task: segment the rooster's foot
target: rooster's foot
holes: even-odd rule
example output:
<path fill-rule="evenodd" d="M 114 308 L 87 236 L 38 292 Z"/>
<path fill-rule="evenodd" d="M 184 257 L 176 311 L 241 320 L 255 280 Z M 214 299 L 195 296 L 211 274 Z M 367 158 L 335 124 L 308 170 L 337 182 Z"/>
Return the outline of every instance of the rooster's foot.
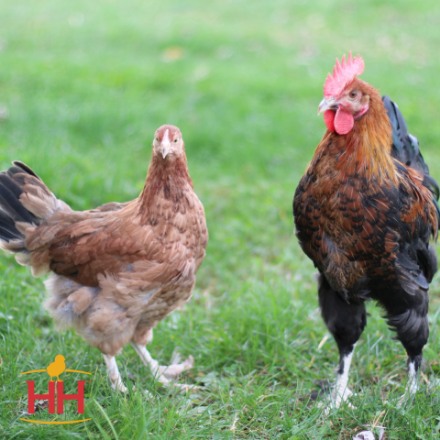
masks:
<path fill-rule="evenodd" d="M 397 406 L 402 407 L 416 395 L 419 389 L 418 378 L 418 368 L 417 368 L 414 360 L 408 360 L 408 381 L 405 389 L 405 393 L 399 398 Z M 424 367 L 423 362 L 423 358 L 420 363 L 422 364 L 419 367 Z"/>
<path fill-rule="evenodd" d="M 326 399 L 318 404 L 318 407 L 325 408 L 325 414 L 328 415 L 331 410 L 340 408 L 345 402 L 348 408 L 353 409 L 357 408 L 347 401 L 350 397 L 356 395 L 352 391 L 345 387 L 344 391 L 338 392 L 336 388 Z"/>
<path fill-rule="evenodd" d="M 347 406 L 352 409 L 356 408 L 350 403 L 346 401 L 355 394 L 347 387 L 341 392 L 338 392 L 337 388 L 332 394 L 331 397 L 330 409 L 337 408 L 339 408 L 343 403 L 347 402 Z"/>
<path fill-rule="evenodd" d="M 412 399 L 416 394 L 418 390 L 418 387 L 417 380 L 412 381 L 410 380 L 407 385 L 405 391 L 405 392 L 399 399 L 397 405 L 398 408 L 402 408 L 402 407 L 406 406 L 407 403 L 412 400 Z"/>

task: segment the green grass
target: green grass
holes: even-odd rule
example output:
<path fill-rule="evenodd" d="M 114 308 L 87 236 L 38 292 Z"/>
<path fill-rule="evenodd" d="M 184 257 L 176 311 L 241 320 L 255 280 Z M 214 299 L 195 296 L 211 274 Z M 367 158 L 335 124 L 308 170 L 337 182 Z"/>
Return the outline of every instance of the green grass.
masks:
<path fill-rule="evenodd" d="M 355 353 L 350 381 L 358 395 L 351 400 L 357 409 L 345 407 L 326 416 L 316 404 L 299 399 L 314 388 L 313 380 L 332 378 L 338 350 L 331 338 L 318 348 L 327 333 L 317 309 L 315 270 L 300 250 L 292 233 L 291 203 L 295 187 L 323 133 L 325 123 L 315 114 L 326 75 L 336 58 L 350 50 L 363 55 L 367 67 L 362 77 L 398 102 L 412 132 L 419 137 L 423 154 L 435 178 L 440 179 L 440 154 L 437 147 L 440 137 L 439 34 L 440 4 L 435 1 L 363 1 L 212 0 L 114 1 L 25 0 L 0 3 L 0 167 L 4 169 L 16 158 L 31 165 L 56 195 L 77 209 L 86 209 L 111 200 L 124 201 L 136 197 L 142 188 L 150 156 L 150 147 L 155 129 L 164 123 L 178 124 L 185 138 L 190 171 L 198 194 L 205 206 L 210 236 L 206 260 L 199 271 L 193 298 L 182 311 L 176 312 L 158 325 L 150 350 L 162 364 L 168 362 L 175 347 L 184 355 L 193 354 L 197 366 L 182 379 L 206 386 L 200 392 L 186 395 L 172 394 L 156 385 L 130 346 L 117 359 L 125 381 L 138 389 L 125 397 L 110 391 L 102 356 L 72 332 L 57 333 L 42 303 L 45 296 L 43 284 L 5 255 L 0 258 L 0 403 L 0 439 L 90 438 L 153 439 L 351 439 L 357 431 L 381 425 L 386 426 L 387 439 L 437 439 L 440 427 L 438 390 L 431 391 L 425 386 L 411 405 L 399 410 L 395 405 L 405 386 L 405 354 L 381 318 L 381 312 L 371 303 L 369 322 Z M 85 415 L 93 419 L 84 425 L 42 426 L 19 421 L 26 409 L 26 385 L 20 372 L 46 367 L 59 352 L 66 356 L 68 368 L 93 372 L 92 383 L 88 385 Z M 425 377 L 432 383 L 440 374 L 440 277 L 435 278 L 431 292 L 431 336 L 425 351 L 427 362 Z M 77 418 L 72 404 L 67 404 L 65 419 Z M 46 378 L 34 376 L 39 390 L 46 387 Z M 82 377 L 73 374 L 65 376 L 66 385 Z M 38 418 L 48 418 L 46 410 Z"/>

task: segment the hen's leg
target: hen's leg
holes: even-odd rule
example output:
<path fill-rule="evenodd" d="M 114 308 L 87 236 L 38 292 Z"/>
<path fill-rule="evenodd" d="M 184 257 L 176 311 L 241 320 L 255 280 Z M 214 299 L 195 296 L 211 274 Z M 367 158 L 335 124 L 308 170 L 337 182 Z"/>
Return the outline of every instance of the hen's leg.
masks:
<path fill-rule="evenodd" d="M 428 342 L 429 333 L 428 316 L 427 318 L 429 300 L 427 292 L 420 292 L 420 295 L 415 295 L 407 296 L 406 301 L 400 300 L 399 305 L 405 304 L 413 306 L 404 311 L 396 310 L 390 305 L 386 307 L 388 312 L 388 324 L 397 331 L 397 339 L 402 343 L 408 354 L 408 381 L 405 394 L 402 398 L 402 402 L 405 397 L 416 393 L 418 389 L 418 373 L 423 361 L 423 346 Z"/>
<path fill-rule="evenodd" d="M 117 390 L 125 393 L 127 390 L 122 381 L 115 358 L 116 357 L 104 354 L 103 355 L 107 368 L 108 376 L 111 383 L 111 387 L 115 390 Z"/>
<path fill-rule="evenodd" d="M 170 385 L 174 385 L 186 389 L 187 385 L 174 384 L 171 380 L 176 378 L 183 372 L 192 368 L 194 361 L 193 357 L 191 355 L 188 359 L 181 363 L 175 363 L 169 366 L 160 366 L 158 362 L 153 358 L 146 348 L 145 345 L 140 343 L 134 338 L 131 344 L 140 357 L 145 366 L 149 368 L 158 381 L 167 386 Z M 142 338 L 145 343 L 151 342 L 153 334 L 151 329 L 149 329 L 145 336 Z"/>
<path fill-rule="evenodd" d="M 354 349 L 357 342 L 366 324 L 366 313 L 363 301 L 357 302 L 352 301 L 348 302 L 338 293 L 332 289 L 323 275 L 321 274 L 318 288 L 319 300 L 322 316 L 329 330 L 332 334 L 338 346 L 340 357 L 335 388 L 332 395 L 332 402 L 331 406 L 338 408 L 352 393 L 348 388 L 348 375 Z"/>

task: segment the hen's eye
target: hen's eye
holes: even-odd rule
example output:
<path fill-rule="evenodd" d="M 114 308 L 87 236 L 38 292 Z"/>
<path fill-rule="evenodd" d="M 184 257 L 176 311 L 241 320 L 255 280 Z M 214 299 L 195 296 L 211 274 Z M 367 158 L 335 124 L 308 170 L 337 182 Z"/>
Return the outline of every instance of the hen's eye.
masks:
<path fill-rule="evenodd" d="M 358 93 L 358 92 L 359 91 L 355 90 L 351 92 L 350 91 L 349 97 L 353 99 L 357 97 Z"/>
<path fill-rule="evenodd" d="M 177 143 L 178 141 L 178 139 L 176 137 L 174 140 L 174 143 Z"/>
<path fill-rule="evenodd" d="M 154 139 L 157 141 L 159 141 L 159 138 L 157 137 Z"/>

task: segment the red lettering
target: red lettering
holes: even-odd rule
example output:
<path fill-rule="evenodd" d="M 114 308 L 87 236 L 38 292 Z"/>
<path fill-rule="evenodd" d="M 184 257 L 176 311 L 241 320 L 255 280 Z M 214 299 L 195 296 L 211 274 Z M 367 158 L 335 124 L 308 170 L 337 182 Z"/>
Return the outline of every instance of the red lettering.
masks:
<path fill-rule="evenodd" d="M 57 382 L 57 413 L 62 414 L 63 412 L 64 400 L 77 400 L 78 414 L 84 414 L 84 386 L 86 381 L 78 381 L 78 394 L 64 394 L 63 389 L 63 382 Z"/>
<path fill-rule="evenodd" d="M 49 413 L 54 415 L 55 411 L 55 382 L 51 381 L 49 383 L 49 389 L 48 394 L 35 394 L 35 386 L 34 381 L 26 381 L 28 385 L 28 414 L 34 414 L 35 410 L 35 400 L 38 399 L 44 400 L 48 400 L 49 404 Z"/>

